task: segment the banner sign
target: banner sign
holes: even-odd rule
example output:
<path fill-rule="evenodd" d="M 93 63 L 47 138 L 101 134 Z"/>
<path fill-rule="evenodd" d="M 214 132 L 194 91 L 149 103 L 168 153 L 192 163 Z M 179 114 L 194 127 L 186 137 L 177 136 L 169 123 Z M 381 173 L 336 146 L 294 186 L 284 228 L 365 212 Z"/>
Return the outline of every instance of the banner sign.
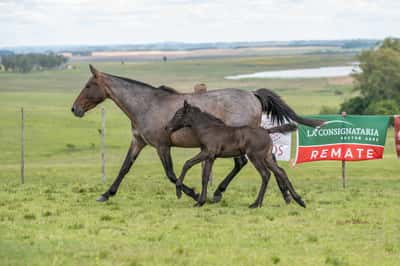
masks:
<path fill-rule="evenodd" d="M 273 155 L 274 153 L 277 159 L 278 160 L 284 161 L 288 161 L 290 160 L 291 152 L 291 143 L 292 135 L 290 132 L 285 134 L 278 133 L 270 134 L 271 137 L 273 142 Z M 265 128 L 269 128 L 277 126 L 277 124 L 272 123 L 272 122 L 268 117 L 267 115 L 263 114 L 262 116 L 261 127 Z"/>
<path fill-rule="evenodd" d="M 395 141 L 397 156 L 400 160 L 400 115 L 396 115 L 395 117 L 394 115 L 394 126 L 395 132 L 394 137 L 395 135 Z"/>
<path fill-rule="evenodd" d="M 299 125 L 297 137 L 298 144 L 297 146 L 296 163 L 300 163 L 312 161 L 327 160 L 353 161 L 379 159 L 382 158 L 386 139 L 386 134 L 390 116 L 367 116 L 349 115 L 344 117 L 340 115 L 319 115 L 317 116 L 308 116 L 308 117 L 327 121 L 324 126 L 318 129 L 306 126 Z"/>

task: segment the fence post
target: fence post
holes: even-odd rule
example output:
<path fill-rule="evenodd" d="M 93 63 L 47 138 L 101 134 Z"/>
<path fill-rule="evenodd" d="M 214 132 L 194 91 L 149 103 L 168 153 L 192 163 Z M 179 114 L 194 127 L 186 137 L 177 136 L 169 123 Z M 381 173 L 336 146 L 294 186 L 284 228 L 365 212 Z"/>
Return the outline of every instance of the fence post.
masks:
<path fill-rule="evenodd" d="M 343 189 L 346 189 L 346 161 L 344 160 L 342 160 L 342 183 Z M 347 115 L 346 112 L 343 111 L 341 114 L 343 118 L 343 120 L 346 116 Z"/>
<path fill-rule="evenodd" d="M 105 153 L 105 110 L 103 106 L 101 109 L 101 152 L 102 170 L 102 182 L 105 183 L 106 181 L 106 173 L 105 166 L 106 162 Z"/>
<path fill-rule="evenodd" d="M 24 173 L 24 109 L 25 108 L 21 107 L 21 182 L 23 185 L 25 180 Z"/>

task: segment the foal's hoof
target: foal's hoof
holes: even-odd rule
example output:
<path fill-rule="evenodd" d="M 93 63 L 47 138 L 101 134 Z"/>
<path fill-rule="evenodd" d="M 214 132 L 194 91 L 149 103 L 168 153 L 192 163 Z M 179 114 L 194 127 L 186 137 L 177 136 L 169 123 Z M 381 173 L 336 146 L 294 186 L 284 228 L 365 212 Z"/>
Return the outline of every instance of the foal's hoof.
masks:
<path fill-rule="evenodd" d="M 253 209 L 256 208 L 261 208 L 261 204 L 257 203 L 259 202 L 254 202 L 253 204 L 249 205 L 249 208 Z"/>
<path fill-rule="evenodd" d="M 176 189 L 176 195 L 178 199 L 180 199 L 182 195 L 182 188 L 177 186 Z"/>
<path fill-rule="evenodd" d="M 222 193 L 217 194 L 219 193 L 213 195 L 213 200 L 212 201 L 213 203 L 217 203 L 221 201 L 222 199 Z"/>
<path fill-rule="evenodd" d="M 300 197 L 296 199 L 295 197 L 295 200 L 298 204 L 304 208 L 306 208 L 306 205 L 304 201 L 303 201 Z"/>
<path fill-rule="evenodd" d="M 102 195 L 95 200 L 98 202 L 104 202 L 108 200 L 109 198 L 106 196 Z"/>

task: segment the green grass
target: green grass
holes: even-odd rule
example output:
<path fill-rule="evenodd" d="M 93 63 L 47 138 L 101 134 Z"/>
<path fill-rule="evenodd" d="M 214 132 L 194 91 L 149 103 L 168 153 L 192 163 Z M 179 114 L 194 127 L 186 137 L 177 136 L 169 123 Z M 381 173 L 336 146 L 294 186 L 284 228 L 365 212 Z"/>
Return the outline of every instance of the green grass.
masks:
<path fill-rule="evenodd" d="M 287 163 L 280 163 L 288 172 L 295 187 L 308 204 L 306 210 L 294 204 L 286 205 L 279 193 L 275 181 L 271 180 L 262 209 L 251 210 L 246 207 L 255 199 L 261 179 L 251 165 L 246 166 L 225 194 L 222 202 L 216 205 L 208 204 L 201 208 L 192 208 L 194 202 L 186 197 L 176 200 L 174 187 L 167 179 L 154 149 L 146 147 L 122 184 L 118 195 L 102 205 L 94 200 L 108 188 L 118 171 L 130 141 L 129 120 L 110 102 L 105 103 L 107 114 L 107 184 L 101 184 L 99 143 L 100 109 L 95 109 L 82 119 L 74 118 L 68 109 L 89 75 L 86 64 L 78 63 L 78 70 L 38 72 L 25 75 L 0 72 L 0 265 L 200 265 L 397 265 L 400 257 L 400 202 L 399 163 L 395 157 L 392 130 L 389 131 L 384 160 L 347 163 L 348 189 L 342 190 L 340 162 L 321 162 L 299 165 L 291 169 Z M 334 106 L 350 95 L 351 88 L 338 86 L 345 94 L 338 96 L 333 93 L 334 88 L 325 79 L 288 81 L 280 80 L 226 81 L 221 78 L 225 75 L 263 70 L 268 67 L 278 68 L 332 64 L 346 58 L 299 56 L 287 57 L 282 56 L 271 58 L 245 58 L 174 61 L 166 63 L 146 62 L 124 65 L 109 63 L 98 64 L 99 69 L 131 77 L 157 85 L 163 83 L 188 91 L 197 80 L 218 87 L 234 86 L 244 88 L 278 85 L 278 91 L 295 110 L 303 114 L 317 113 L 322 105 Z M 26 113 L 26 183 L 21 185 L 19 179 L 19 106 L 24 106 Z M 214 180 L 209 195 L 232 167 L 232 160 L 219 159 L 214 168 Z M 196 149 L 173 149 L 175 172 L 179 172 L 184 161 L 195 153 Z M 200 190 L 200 167 L 195 167 L 186 178 L 188 184 Z"/>

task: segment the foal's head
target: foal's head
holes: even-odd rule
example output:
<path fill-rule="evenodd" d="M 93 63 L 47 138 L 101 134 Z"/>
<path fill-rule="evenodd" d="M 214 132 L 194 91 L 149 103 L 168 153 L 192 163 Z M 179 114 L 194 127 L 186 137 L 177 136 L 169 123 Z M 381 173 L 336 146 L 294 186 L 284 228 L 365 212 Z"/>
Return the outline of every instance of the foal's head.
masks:
<path fill-rule="evenodd" d="M 106 89 L 104 83 L 104 77 L 102 73 L 97 70 L 90 64 L 90 69 L 92 73 L 92 77 L 88 81 L 74 102 L 71 110 L 75 116 L 82 117 L 85 113 L 93 108 L 103 101 L 107 98 L 107 94 Z"/>
<path fill-rule="evenodd" d="M 169 122 L 165 128 L 169 133 L 176 131 L 184 127 L 195 127 L 193 126 L 200 127 L 221 126 L 225 126 L 225 123 L 220 119 L 206 112 L 202 112 L 198 107 L 188 104 L 185 99 L 183 108 L 178 109 L 174 116 Z"/>
<path fill-rule="evenodd" d="M 192 125 L 192 115 L 196 112 L 201 112 L 199 108 L 192 106 L 185 100 L 184 102 L 184 106 L 177 110 L 173 117 L 168 123 L 165 129 L 167 132 L 172 133 L 184 127 L 191 127 Z"/>

